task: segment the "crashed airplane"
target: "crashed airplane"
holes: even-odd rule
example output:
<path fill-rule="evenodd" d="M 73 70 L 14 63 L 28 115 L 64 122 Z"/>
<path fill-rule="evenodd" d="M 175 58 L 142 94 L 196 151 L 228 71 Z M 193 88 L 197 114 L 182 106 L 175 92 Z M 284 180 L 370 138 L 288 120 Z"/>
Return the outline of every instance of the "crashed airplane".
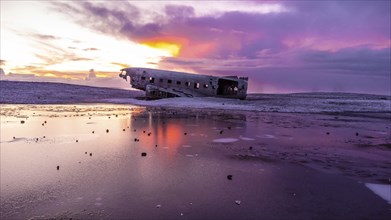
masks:
<path fill-rule="evenodd" d="M 247 94 L 248 77 L 229 76 L 219 77 L 207 75 L 194 74 L 146 68 L 124 68 L 119 75 L 122 78 L 126 80 L 130 77 L 130 83 L 133 88 L 142 90 L 146 92 L 146 97 L 150 99 L 166 98 L 171 97 L 213 97 L 232 98 L 245 99 Z"/>

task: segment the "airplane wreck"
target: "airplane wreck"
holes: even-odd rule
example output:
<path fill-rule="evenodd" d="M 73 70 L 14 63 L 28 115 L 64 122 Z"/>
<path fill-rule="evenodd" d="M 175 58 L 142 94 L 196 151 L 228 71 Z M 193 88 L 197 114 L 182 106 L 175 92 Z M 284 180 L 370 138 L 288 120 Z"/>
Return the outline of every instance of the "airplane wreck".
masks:
<path fill-rule="evenodd" d="M 248 77 L 229 76 L 219 77 L 207 75 L 195 74 L 154 69 L 144 68 L 124 68 L 119 75 L 122 78 L 126 80 L 130 78 L 129 82 L 132 87 L 146 92 L 146 97 L 150 99 L 154 99 L 174 97 L 213 97 L 232 98 L 245 99 L 247 95 Z"/>

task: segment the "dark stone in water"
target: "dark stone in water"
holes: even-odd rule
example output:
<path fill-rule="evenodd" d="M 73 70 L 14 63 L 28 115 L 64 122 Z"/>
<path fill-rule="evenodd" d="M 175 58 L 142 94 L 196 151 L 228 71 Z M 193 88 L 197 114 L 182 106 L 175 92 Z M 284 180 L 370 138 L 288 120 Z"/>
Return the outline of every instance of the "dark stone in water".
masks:
<path fill-rule="evenodd" d="M 230 180 L 232 180 L 233 176 L 231 175 L 227 175 L 227 179 Z"/>
<path fill-rule="evenodd" d="M 147 153 L 146 152 L 142 152 L 141 155 L 143 157 L 147 156 Z"/>

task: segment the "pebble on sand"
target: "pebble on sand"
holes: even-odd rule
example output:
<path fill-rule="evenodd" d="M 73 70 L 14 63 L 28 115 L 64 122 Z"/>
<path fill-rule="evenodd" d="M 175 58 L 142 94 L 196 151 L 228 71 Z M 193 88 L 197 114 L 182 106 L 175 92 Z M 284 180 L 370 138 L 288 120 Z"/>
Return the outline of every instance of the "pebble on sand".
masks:
<path fill-rule="evenodd" d="M 110 132 L 109 131 L 109 129 L 106 129 L 106 133 Z"/>
<path fill-rule="evenodd" d="M 122 130 L 125 131 L 125 129 Z"/>
<path fill-rule="evenodd" d="M 146 152 L 142 152 L 141 155 L 143 157 L 147 156 L 147 153 Z"/>
<path fill-rule="evenodd" d="M 92 153 L 90 153 L 90 156 L 92 156 Z"/>
<path fill-rule="evenodd" d="M 76 144 L 78 141 L 79 140 L 76 140 Z"/>
<path fill-rule="evenodd" d="M 61 167 L 57 166 L 57 170 L 59 170 L 59 168 Z"/>

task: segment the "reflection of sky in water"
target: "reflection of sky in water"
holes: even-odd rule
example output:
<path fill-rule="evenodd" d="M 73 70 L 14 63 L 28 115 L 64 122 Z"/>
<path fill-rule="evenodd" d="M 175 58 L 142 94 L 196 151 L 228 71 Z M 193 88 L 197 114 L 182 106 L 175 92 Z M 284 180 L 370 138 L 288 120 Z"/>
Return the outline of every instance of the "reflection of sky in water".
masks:
<path fill-rule="evenodd" d="M 128 208 L 125 204 L 132 204 L 133 208 L 146 213 L 143 217 L 160 217 L 159 213 L 149 210 L 145 204 L 155 207 L 160 204 L 162 210 L 166 207 L 180 207 L 178 213 L 190 211 L 189 204 L 213 204 L 217 210 L 225 211 L 228 218 L 235 210 L 228 211 L 224 208 L 240 200 L 242 206 L 249 204 L 259 206 L 259 198 L 254 197 L 254 191 L 266 198 L 277 187 L 290 187 L 290 175 L 294 175 L 294 171 L 279 175 L 282 171 L 273 164 L 260 161 L 249 161 L 232 160 L 228 152 L 222 149 L 240 146 L 247 150 L 249 146 L 272 147 L 277 144 L 314 145 L 321 146 L 336 142 L 340 134 L 325 135 L 325 130 L 317 130 L 309 127 L 293 130 L 283 121 L 287 128 L 271 126 L 267 118 L 253 119 L 240 114 L 230 117 L 204 114 L 174 115 L 169 112 L 149 112 L 142 108 L 107 106 L 90 106 L 54 106 L 55 111 L 36 109 L 29 111 L 23 107 L 18 110 L 27 116 L 23 119 L 6 114 L 1 116 L 1 195 L 3 199 L 18 197 L 11 205 L 18 206 L 41 199 L 41 212 L 52 212 L 55 208 L 50 204 L 61 202 L 61 206 L 70 209 L 96 207 L 120 213 Z M 227 183 L 226 174 L 233 174 L 235 180 Z M 253 216 L 243 208 L 242 218 Z M 141 152 L 147 152 L 147 157 L 141 157 Z M 39 111 L 41 116 L 31 114 Z M 319 143 L 320 136 L 325 142 Z M 83 109 L 76 113 L 73 109 Z M 199 206 L 201 212 L 206 207 Z M 167 213 L 166 218 L 173 218 Z M 285 202 L 285 196 L 280 196 Z M 24 125 L 19 122 L 25 120 Z M 348 132 L 341 129 L 342 133 Z M 216 205 L 216 197 L 219 201 Z"/>

